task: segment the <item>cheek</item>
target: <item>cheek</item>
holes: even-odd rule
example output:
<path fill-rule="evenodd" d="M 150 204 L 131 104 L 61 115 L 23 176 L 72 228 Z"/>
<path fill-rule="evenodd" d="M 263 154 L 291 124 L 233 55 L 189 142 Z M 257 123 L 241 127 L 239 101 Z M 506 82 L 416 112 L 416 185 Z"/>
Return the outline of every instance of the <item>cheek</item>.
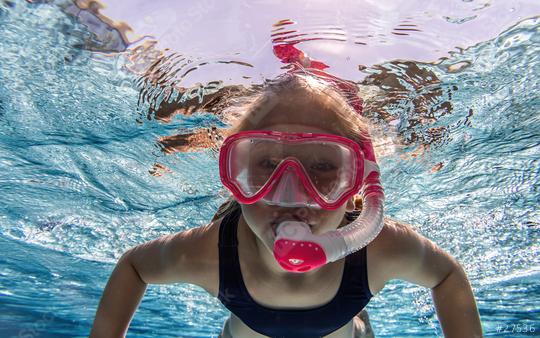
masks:
<path fill-rule="evenodd" d="M 322 227 L 325 231 L 338 229 L 337 228 L 340 226 L 345 214 L 345 206 L 343 206 L 336 210 L 332 211 L 325 212 L 325 213 L 321 215 L 321 223 Z"/>
<path fill-rule="evenodd" d="M 324 222 L 322 223 L 326 229 L 336 229 L 340 224 L 343 217 L 335 214 L 331 215 L 330 215 L 324 218 Z"/>
<path fill-rule="evenodd" d="M 266 210 L 262 206 L 257 205 L 258 201 L 257 203 L 249 205 L 245 204 L 241 205 L 243 217 L 253 230 L 262 228 L 265 224 L 265 222 L 268 218 Z"/>

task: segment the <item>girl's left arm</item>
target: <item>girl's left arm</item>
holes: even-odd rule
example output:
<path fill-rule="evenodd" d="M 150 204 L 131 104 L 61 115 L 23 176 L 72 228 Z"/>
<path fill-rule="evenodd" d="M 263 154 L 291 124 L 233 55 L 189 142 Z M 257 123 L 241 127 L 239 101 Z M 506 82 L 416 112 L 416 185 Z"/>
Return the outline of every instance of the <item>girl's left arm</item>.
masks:
<path fill-rule="evenodd" d="M 465 272 L 459 263 L 451 256 L 431 241 L 416 232 L 411 226 L 387 220 L 386 225 L 381 232 L 381 237 L 375 254 L 384 256 L 385 273 L 384 280 L 401 279 L 430 288 L 439 319 L 445 338 L 454 338 L 483 337 L 480 319 L 473 292 Z"/>
<path fill-rule="evenodd" d="M 482 330 L 479 316 L 473 292 L 465 272 L 461 266 L 456 262 L 456 264 L 451 271 L 441 282 L 431 289 L 438 317 L 442 327 L 445 337 L 482 337 Z"/>

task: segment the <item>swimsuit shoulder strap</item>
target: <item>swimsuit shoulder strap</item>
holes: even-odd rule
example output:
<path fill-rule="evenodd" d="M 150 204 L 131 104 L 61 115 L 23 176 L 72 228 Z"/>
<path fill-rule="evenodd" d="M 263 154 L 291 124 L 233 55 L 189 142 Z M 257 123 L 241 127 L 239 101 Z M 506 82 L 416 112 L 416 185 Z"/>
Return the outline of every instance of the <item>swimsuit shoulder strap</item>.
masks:
<path fill-rule="evenodd" d="M 239 217 L 241 212 L 240 208 L 232 211 L 224 217 L 220 225 L 218 246 L 219 252 L 219 291 L 218 298 L 225 306 L 229 306 L 237 301 L 242 299 L 241 277 L 241 273 L 240 268 L 237 251 L 237 235 L 236 230 Z"/>
<path fill-rule="evenodd" d="M 368 285 L 367 262 L 367 246 L 353 253 L 346 257 L 349 266 L 348 267 L 347 275 L 343 276 L 347 278 L 346 290 L 345 293 L 349 295 L 352 294 L 363 294 L 369 298 L 373 296 L 370 291 Z"/>
<path fill-rule="evenodd" d="M 240 215 L 240 208 L 238 208 L 233 210 L 226 215 L 221 222 L 219 232 L 219 238 L 218 247 L 236 247 L 238 243 L 237 242 L 237 238 L 235 229 Z"/>

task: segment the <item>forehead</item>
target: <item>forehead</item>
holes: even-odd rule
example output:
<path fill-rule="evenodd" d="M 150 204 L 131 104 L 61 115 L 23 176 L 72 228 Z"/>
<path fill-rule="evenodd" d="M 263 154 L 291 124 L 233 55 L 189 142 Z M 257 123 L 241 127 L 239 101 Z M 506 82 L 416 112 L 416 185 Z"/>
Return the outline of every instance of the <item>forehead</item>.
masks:
<path fill-rule="evenodd" d="M 279 123 L 275 124 L 266 125 L 258 130 L 270 130 L 274 131 L 294 133 L 294 132 L 317 133 L 332 133 L 332 130 L 323 129 L 318 127 L 300 124 L 288 123 Z"/>
<path fill-rule="evenodd" d="M 286 95 L 275 102 L 271 102 L 261 106 L 258 110 L 254 112 L 251 125 L 253 129 L 266 130 L 272 130 L 288 132 L 306 132 L 323 133 L 342 134 L 342 124 L 346 121 L 340 121 L 336 110 L 340 108 L 335 105 L 331 105 L 311 96 Z"/>

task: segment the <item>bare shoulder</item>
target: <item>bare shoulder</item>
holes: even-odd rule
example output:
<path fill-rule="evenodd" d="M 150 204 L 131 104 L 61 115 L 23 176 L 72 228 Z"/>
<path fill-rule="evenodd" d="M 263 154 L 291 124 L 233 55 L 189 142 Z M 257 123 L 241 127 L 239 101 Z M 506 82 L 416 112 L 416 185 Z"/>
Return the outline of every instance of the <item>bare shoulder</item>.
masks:
<path fill-rule="evenodd" d="M 374 239 L 370 245 L 370 248 L 373 250 L 388 252 L 388 249 L 394 248 L 398 239 L 402 239 L 413 236 L 417 233 L 411 225 L 401 222 L 399 222 L 388 217 L 384 217 L 384 225 L 381 231 L 378 236 Z"/>
<path fill-rule="evenodd" d="M 423 286 L 432 288 L 445 278 L 457 263 L 454 258 L 430 240 L 416 231 L 413 226 L 385 217 L 385 224 L 379 235 L 368 245 L 368 273 L 370 285 L 372 292 L 379 292 L 389 280 L 396 279 L 405 280 Z"/>
<path fill-rule="evenodd" d="M 126 254 L 144 282 L 151 284 L 180 283 L 188 283 L 200 286 L 211 292 L 219 280 L 219 263 L 218 244 L 220 219 L 216 219 L 205 225 L 161 237 L 137 246 L 129 250 Z"/>
<path fill-rule="evenodd" d="M 381 291 L 389 280 L 388 272 L 390 269 L 389 263 L 393 263 L 391 257 L 395 255 L 395 248 L 391 243 L 397 243 L 398 233 L 407 231 L 408 226 L 386 217 L 385 216 L 383 228 L 374 240 L 370 242 L 367 248 L 367 254 L 368 276 L 369 286 L 372 294 L 375 294 Z"/>
<path fill-rule="evenodd" d="M 201 232 L 200 237 L 197 243 L 195 243 L 198 247 L 194 247 L 194 251 L 200 252 L 200 259 L 199 259 L 196 267 L 195 267 L 197 279 L 194 284 L 201 286 L 208 292 L 213 295 L 216 296 L 219 290 L 219 250 L 218 246 L 220 225 L 224 217 L 217 219 L 213 219 L 210 223 L 203 227 L 201 227 Z"/>

